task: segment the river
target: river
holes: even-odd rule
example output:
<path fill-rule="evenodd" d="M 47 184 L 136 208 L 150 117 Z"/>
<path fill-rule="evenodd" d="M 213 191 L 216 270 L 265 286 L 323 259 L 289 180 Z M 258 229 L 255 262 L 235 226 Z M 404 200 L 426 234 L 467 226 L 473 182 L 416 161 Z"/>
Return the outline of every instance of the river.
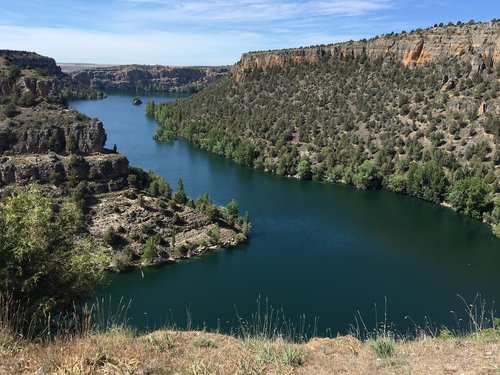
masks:
<path fill-rule="evenodd" d="M 397 330 L 406 331 L 431 320 L 436 327 L 443 325 L 456 327 L 457 321 L 454 311 L 463 317 L 464 305 L 459 295 L 471 302 L 479 292 L 489 307 L 500 298 L 500 240 L 495 238 L 484 224 L 457 214 L 451 210 L 412 198 L 381 191 L 361 191 L 349 186 L 290 179 L 251 169 L 199 149 L 184 140 L 161 144 L 152 140 L 157 122 L 144 116 L 144 105 L 132 106 L 133 95 L 113 94 L 104 100 L 71 102 L 71 106 L 88 115 L 102 120 L 108 136 L 107 147 L 117 146 L 133 165 L 152 171 L 166 178 L 175 190 L 179 176 L 183 179 L 186 191 L 194 198 L 208 191 L 215 203 L 225 206 L 233 197 L 238 201 L 241 212 L 249 211 L 253 228 L 249 241 L 238 248 L 211 253 L 189 262 L 122 274 L 109 274 L 99 295 L 131 302 L 128 314 L 131 324 L 141 330 L 158 328 L 174 323 L 180 326 L 219 328 L 226 332 L 238 325 L 237 314 L 247 320 L 257 311 L 257 299 L 264 307 L 265 300 L 296 323 L 303 315 L 308 325 L 315 326 L 319 335 L 345 333 L 359 312 L 369 330 L 384 319 L 384 309 Z M 157 102 L 175 100 L 174 96 L 141 96 L 145 104 L 151 97 Z"/>

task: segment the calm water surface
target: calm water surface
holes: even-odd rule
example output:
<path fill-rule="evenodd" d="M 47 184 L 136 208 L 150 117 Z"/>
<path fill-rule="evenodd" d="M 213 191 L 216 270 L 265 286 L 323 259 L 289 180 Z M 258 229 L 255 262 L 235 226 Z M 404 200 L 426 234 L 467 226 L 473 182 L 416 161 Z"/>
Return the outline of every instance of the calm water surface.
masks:
<path fill-rule="evenodd" d="M 386 298 L 388 318 L 402 331 L 413 328 L 413 321 L 422 326 L 426 318 L 437 324 L 453 325 L 456 317 L 449 311 L 464 312 L 463 304 L 457 294 L 471 301 L 478 292 L 490 304 L 500 300 L 500 243 L 483 224 L 457 214 L 450 210 L 415 199 L 379 191 L 360 191 L 347 186 L 299 181 L 252 170 L 201 150 L 182 140 L 166 144 L 156 143 L 153 139 L 156 123 L 144 115 L 144 106 L 132 106 L 132 95 L 117 94 L 100 101 L 77 101 L 70 104 L 85 114 L 102 120 L 108 135 L 107 146 L 118 145 L 118 150 L 127 156 L 131 164 L 152 170 L 167 179 L 175 189 L 178 177 L 182 177 L 187 192 L 192 198 L 208 192 L 217 204 L 225 205 L 234 197 L 239 203 L 240 211 L 249 210 L 253 227 L 250 241 L 238 248 L 209 254 L 192 261 L 160 268 L 109 276 L 100 294 L 118 300 L 122 297 L 132 303 L 128 314 L 133 325 L 140 329 L 152 329 L 174 322 L 183 327 L 189 314 L 193 325 L 226 330 L 237 324 L 236 312 L 247 320 L 257 309 L 256 302 L 260 295 L 294 321 L 304 314 L 311 326 L 318 317 L 318 334 L 324 334 L 328 328 L 334 333 L 346 331 L 359 310 L 369 328 L 375 325 L 375 304 L 381 321 Z M 143 97 L 144 103 L 152 97 L 156 102 L 176 99 L 168 96 Z"/>

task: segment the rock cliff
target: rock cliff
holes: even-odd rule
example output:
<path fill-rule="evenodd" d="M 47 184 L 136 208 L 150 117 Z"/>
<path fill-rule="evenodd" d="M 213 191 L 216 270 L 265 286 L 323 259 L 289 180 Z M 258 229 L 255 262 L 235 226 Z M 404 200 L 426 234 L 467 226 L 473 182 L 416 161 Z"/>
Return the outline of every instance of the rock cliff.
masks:
<path fill-rule="evenodd" d="M 228 73 L 229 68 L 225 67 L 174 67 L 154 65 L 126 65 L 86 67 L 85 69 L 73 71 L 69 65 L 64 66 L 75 81 L 88 87 L 98 90 L 135 90 L 173 92 L 183 91 L 190 92 L 197 91 L 205 86 L 222 77 Z"/>
<path fill-rule="evenodd" d="M 402 62 L 407 67 L 413 67 L 431 63 L 439 64 L 455 58 L 471 63 L 473 70 L 482 69 L 484 64 L 483 59 L 487 58 L 492 59 L 495 64 L 500 63 L 500 23 L 491 22 L 482 24 L 437 27 L 425 30 L 418 30 L 408 33 L 392 34 L 365 40 L 302 48 L 260 52 L 245 53 L 234 69 L 237 82 L 243 82 L 248 73 L 258 68 L 265 69 L 277 65 L 281 66 L 287 63 L 297 63 L 301 62 L 316 63 L 325 58 L 336 56 L 344 57 L 349 56 L 357 57 L 364 56 L 371 59 L 391 59 Z"/>
<path fill-rule="evenodd" d="M 12 65 L 16 65 L 23 69 L 34 69 L 45 75 L 57 76 L 61 76 L 63 75 L 60 67 L 56 64 L 55 60 L 49 57 L 43 56 L 33 52 L 0 49 L 0 57 L 6 58 Z"/>

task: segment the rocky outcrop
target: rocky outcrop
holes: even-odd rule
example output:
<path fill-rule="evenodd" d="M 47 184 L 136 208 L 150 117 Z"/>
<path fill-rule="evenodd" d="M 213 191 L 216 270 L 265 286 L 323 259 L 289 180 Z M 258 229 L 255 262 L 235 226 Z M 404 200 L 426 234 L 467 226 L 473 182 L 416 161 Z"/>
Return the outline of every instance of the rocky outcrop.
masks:
<path fill-rule="evenodd" d="M 66 66 L 72 78 L 77 82 L 93 89 L 105 91 L 112 90 L 135 90 L 175 92 L 176 91 L 195 91 L 200 89 L 227 74 L 230 68 L 225 67 L 174 67 L 154 65 L 118 65 L 114 66 L 102 66 L 88 67 L 83 70 L 71 71 L 70 66 Z"/>
<path fill-rule="evenodd" d="M 302 48 L 300 49 L 292 49 L 279 51 L 265 52 L 247 53 L 243 55 L 237 67 L 237 74 L 236 79 L 239 83 L 245 79 L 246 74 L 258 68 L 266 68 L 274 66 L 282 66 L 289 63 L 317 63 L 324 57 L 327 52 L 324 48 Z"/>
<path fill-rule="evenodd" d="M 128 174 L 128 162 L 126 158 L 117 154 L 97 154 L 86 156 L 67 156 L 51 153 L 49 154 L 32 154 L 8 156 L 4 156 L 0 158 L 0 186 L 12 184 L 25 184 L 33 182 L 58 184 L 69 181 L 73 178 L 90 182 L 94 190 L 99 193 L 118 190 L 127 185 L 126 178 Z"/>
<path fill-rule="evenodd" d="M 374 38 L 369 40 L 353 41 L 323 46 L 263 52 L 245 53 L 234 69 L 236 81 L 240 83 L 244 81 L 250 72 L 258 68 L 265 69 L 277 65 L 281 66 L 287 63 L 298 63 L 302 62 L 315 63 L 324 58 L 333 56 L 346 57 L 358 57 L 365 56 L 370 59 L 387 58 L 399 61 L 409 68 L 431 63 L 440 64 L 455 58 L 471 62 L 471 75 L 485 68 L 484 59 L 491 59 L 495 65 L 500 62 L 500 22 L 490 22 L 481 24 L 437 27 L 425 30 L 418 30 L 410 33 L 394 34 Z"/>
<path fill-rule="evenodd" d="M 60 83 L 54 79 L 43 79 L 32 77 L 21 77 L 17 83 L 17 86 L 20 88 L 21 92 L 31 92 L 35 97 L 42 98 L 46 98 L 57 97 L 60 93 L 62 89 Z"/>
<path fill-rule="evenodd" d="M 0 50 L 0 57 L 6 58 L 12 65 L 16 65 L 23 69 L 35 69 L 39 70 L 47 75 L 58 76 L 62 75 L 61 69 L 56 63 L 54 59 L 44 56 L 38 54 L 33 52 L 22 51 L 8 50 Z"/>
<path fill-rule="evenodd" d="M 150 262 L 155 265 L 193 257 L 201 254 L 206 251 L 224 247 L 233 247 L 245 238 L 233 227 L 229 226 L 223 221 L 214 221 L 205 214 L 194 209 L 155 197 L 143 191 L 131 189 L 95 195 L 95 202 L 92 207 L 95 214 L 88 230 L 96 240 L 96 244 L 105 248 L 110 245 L 103 241 L 106 232 L 111 231 L 115 233 L 113 243 L 114 250 L 112 254 L 108 268 L 115 271 L 119 271 L 132 265 L 136 266 L 141 265 L 141 257 L 146 243 L 151 236 L 157 235 L 160 239 L 156 249 L 157 257 Z M 216 226 L 219 231 L 218 238 L 214 238 L 210 233 Z M 124 252 L 128 253 L 128 259 L 123 260 Z M 173 220 L 176 216 L 178 221 Z"/>
<path fill-rule="evenodd" d="M 102 123 L 96 120 L 81 121 L 77 121 L 65 124 L 63 116 L 52 122 L 43 123 L 36 126 L 30 124 L 9 126 L 0 124 L 0 155 L 4 153 L 13 154 L 45 153 L 50 152 L 62 153 L 71 145 L 72 149 L 78 152 L 87 154 L 99 152 L 102 152 L 106 139 L 106 135 Z"/>

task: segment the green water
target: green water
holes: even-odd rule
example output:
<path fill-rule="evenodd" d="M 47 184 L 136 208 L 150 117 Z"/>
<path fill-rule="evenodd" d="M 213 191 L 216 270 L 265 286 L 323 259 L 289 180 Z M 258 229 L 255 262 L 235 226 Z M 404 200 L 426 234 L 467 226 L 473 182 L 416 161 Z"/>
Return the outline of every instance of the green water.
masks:
<path fill-rule="evenodd" d="M 478 292 L 490 304 L 500 299 L 500 241 L 493 236 L 485 225 L 444 208 L 415 199 L 380 191 L 360 191 L 348 186 L 294 180 L 256 171 L 203 151 L 182 140 L 160 145 L 152 139 L 156 123 L 144 115 L 144 106 L 132 106 L 133 95 L 116 95 L 99 101 L 78 101 L 70 104 L 83 113 L 102 120 L 108 135 L 107 146 L 118 145 L 118 150 L 127 156 L 131 164 L 152 170 L 165 178 L 175 187 L 179 177 L 183 178 L 186 190 L 193 198 L 208 191 L 215 203 L 226 205 L 233 197 L 239 202 L 240 210 L 250 212 L 253 229 L 249 242 L 237 248 L 208 254 L 196 260 L 160 268 L 108 276 L 106 284 L 99 293 L 116 301 L 122 297 L 132 303 L 128 313 L 131 323 L 140 329 L 152 329 L 174 322 L 183 327 L 189 319 L 193 326 L 228 329 L 237 324 L 237 313 L 247 320 L 256 310 L 256 299 L 268 300 L 295 322 L 304 314 L 307 322 L 313 326 L 316 317 L 318 334 L 346 332 L 359 310 L 369 328 L 375 327 L 375 313 L 378 309 L 378 321 L 383 320 L 384 302 L 387 298 L 388 319 L 402 332 L 431 320 L 436 325 L 456 326 L 456 317 L 449 311 L 464 312 L 463 304 L 457 294 L 471 301 Z M 156 97 L 156 101 L 174 100 L 174 97 Z M 143 96 L 144 104 L 151 97 Z"/>

